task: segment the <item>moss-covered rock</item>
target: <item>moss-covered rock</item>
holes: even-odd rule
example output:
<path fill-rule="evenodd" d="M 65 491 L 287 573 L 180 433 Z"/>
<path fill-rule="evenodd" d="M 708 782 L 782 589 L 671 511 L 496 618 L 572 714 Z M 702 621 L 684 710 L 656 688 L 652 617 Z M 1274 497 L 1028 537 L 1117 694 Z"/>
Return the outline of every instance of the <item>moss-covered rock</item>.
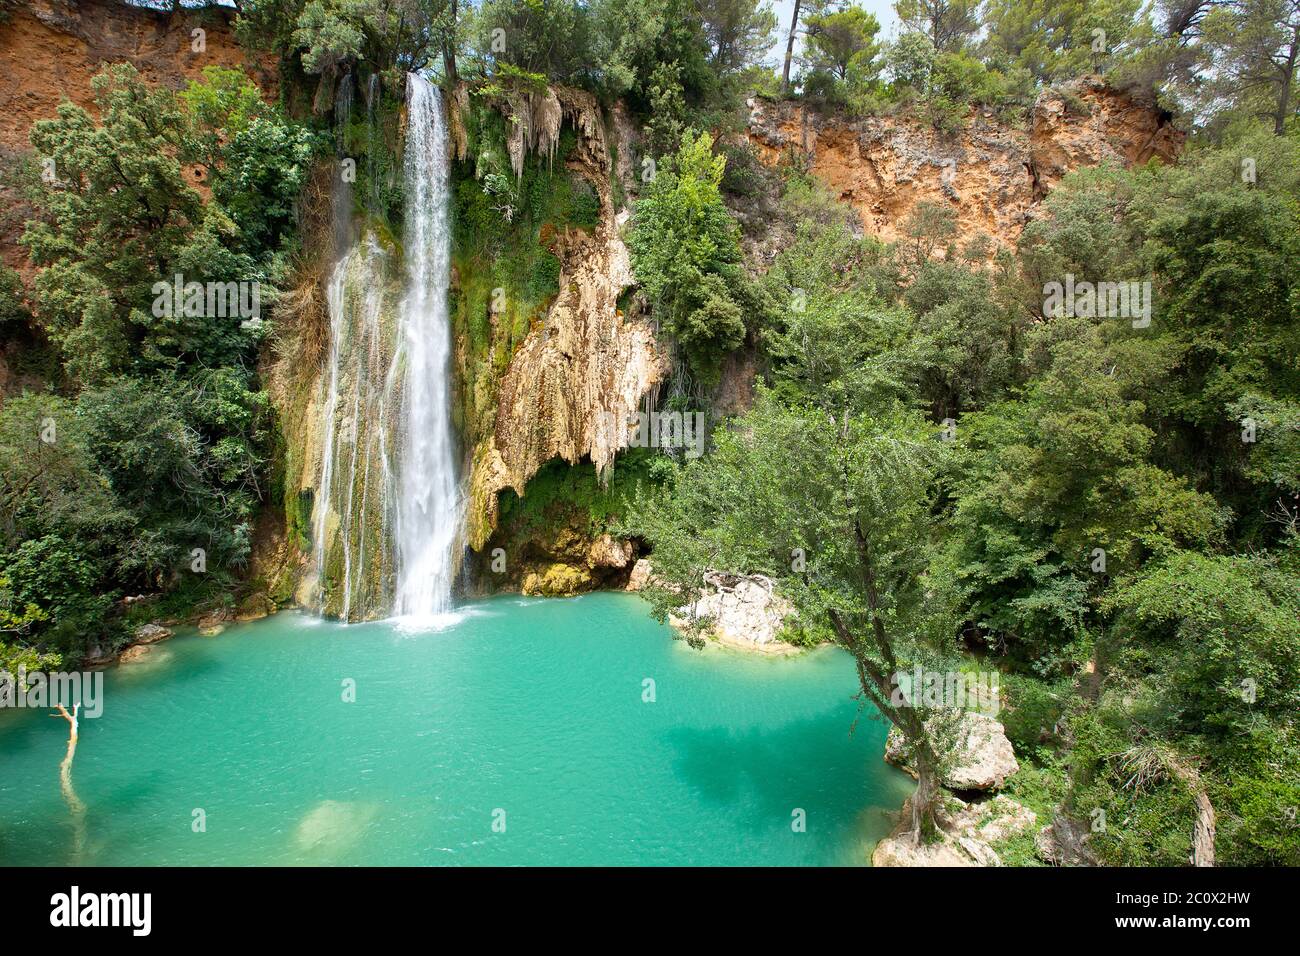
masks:
<path fill-rule="evenodd" d="M 524 578 L 521 590 L 523 594 L 539 596 L 570 596 L 590 589 L 593 582 L 592 574 L 586 569 L 569 564 L 557 562 L 547 565 L 538 571 L 528 573 Z"/>

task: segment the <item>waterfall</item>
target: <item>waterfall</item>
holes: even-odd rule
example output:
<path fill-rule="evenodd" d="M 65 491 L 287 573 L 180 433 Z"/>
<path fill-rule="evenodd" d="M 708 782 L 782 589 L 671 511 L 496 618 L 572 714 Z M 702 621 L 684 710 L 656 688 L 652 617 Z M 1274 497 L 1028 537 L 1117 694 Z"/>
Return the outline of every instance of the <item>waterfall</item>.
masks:
<path fill-rule="evenodd" d="M 405 292 L 400 311 L 400 349 L 403 409 L 395 541 L 398 559 L 398 577 L 394 609 L 398 615 L 419 619 L 435 618 L 448 612 L 461 522 L 448 384 L 451 348 L 448 296 L 450 280 L 450 216 L 448 135 L 441 92 L 416 74 L 408 74 L 408 126 L 404 165 L 406 213 L 405 258 L 407 271 Z"/>
<path fill-rule="evenodd" d="M 401 254 L 381 231 L 368 229 L 340 255 L 328 282 L 326 302 L 330 326 L 328 363 L 319 400 L 321 455 L 313 524 L 318 605 L 323 612 L 351 621 L 394 613 L 415 623 L 436 623 L 448 612 L 461 524 L 449 387 L 451 336 L 449 315 L 450 239 L 448 137 L 440 91 L 413 74 L 408 77 L 408 120 L 404 172 L 406 202 L 404 248 Z M 351 193 L 336 185 L 336 200 L 348 205 L 335 219 L 336 240 L 351 233 Z"/>
<path fill-rule="evenodd" d="M 389 256 L 369 234 L 336 264 L 329 281 L 326 299 L 331 329 L 323 415 L 323 447 L 313 534 L 320 606 L 344 620 L 371 617 L 387 609 L 393 574 L 393 549 L 387 540 L 395 509 L 395 478 L 391 464 L 392 437 L 400 425 L 394 411 L 393 362 L 386 354 L 390 308 L 384 277 Z"/>
<path fill-rule="evenodd" d="M 334 106 L 334 119 L 336 143 L 336 147 L 340 155 L 344 154 L 347 137 L 347 126 L 350 121 L 354 97 L 354 81 L 352 73 L 346 73 L 341 78 L 338 84 Z"/>
<path fill-rule="evenodd" d="M 379 209 L 379 187 L 376 175 L 375 152 L 379 141 L 377 121 L 380 93 L 380 81 L 378 73 L 371 73 L 365 90 L 366 110 L 367 150 L 366 158 L 369 193 L 367 200 L 371 209 L 375 210 Z"/>

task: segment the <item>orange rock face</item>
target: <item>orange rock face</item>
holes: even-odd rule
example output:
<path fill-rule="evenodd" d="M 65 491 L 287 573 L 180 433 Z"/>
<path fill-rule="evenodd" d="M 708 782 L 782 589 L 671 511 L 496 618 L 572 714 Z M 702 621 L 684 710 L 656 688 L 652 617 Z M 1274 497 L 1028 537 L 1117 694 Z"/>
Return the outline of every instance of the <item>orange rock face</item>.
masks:
<path fill-rule="evenodd" d="M 888 242 L 900 239 L 904 222 L 918 203 L 929 201 L 953 207 L 963 241 L 983 233 L 994 248 L 1014 245 L 1034 206 L 1070 169 L 1112 162 L 1128 166 L 1157 158 L 1172 163 L 1184 140 L 1167 115 L 1129 95 L 1113 91 L 1097 78 L 1082 78 L 1062 91 L 1045 91 L 1035 103 L 1028 126 L 1009 126 L 988 110 L 973 110 L 961 132 L 949 135 L 906 115 L 870 117 L 857 120 L 813 113 L 796 104 L 751 100 L 749 138 L 763 161 L 773 165 L 793 155 L 857 211 L 866 232 Z"/>
<path fill-rule="evenodd" d="M 92 78 L 107 64 L 131 62 L 149 83 L 179 89 L 210 65 L 243 69 L 268 97 L 275 97 L 279 82 L 273 61 L 255 64 L 235 40 L 231 27 L 233 9 L 217 8 L 170 13 L 128 6 L 114 0 L 32 0 L 13 9 L 0 32 L 0 169 L 11 169 L 30 148 L 28 134 L 34 121 L 53 117 L 60 102 L 67 100 L 93 111 Z M 8 266 L 27 272 L 26 251 L 16 244 L 24 221 L 32 212 L 8 188 L 0 187 L 0 256 Z"/>

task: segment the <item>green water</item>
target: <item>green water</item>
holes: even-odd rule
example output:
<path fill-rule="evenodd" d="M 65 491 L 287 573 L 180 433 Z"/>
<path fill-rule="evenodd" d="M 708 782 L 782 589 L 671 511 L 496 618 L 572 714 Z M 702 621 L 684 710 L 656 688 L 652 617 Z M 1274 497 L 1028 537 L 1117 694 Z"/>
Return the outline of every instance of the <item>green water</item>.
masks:
<path fill-rule="evenodd" d="M 622 594 L 595 594 L 569 600 L 498 599 L 467 606 L 459 623 L 439 632 L 409 633 L 388 622 L 345 627 L 293 613 L 230 628 L 218 637 L 182 636 L 157 647 L 149 659 L 106 672 L 103 716 L 83 721 L 72 781 L 87 811 L 77 828 L 58 786 L 68 727 L 45 712 L 0 712 L 0 864 L 361 864 L 434 865 L 597 864 L 861 864 L 909 790 L 908 779 L 881 761 L 885 725 L 864 715 L 853 734 L 855 678 L 847 654 L 827 648 L 787 660 L 716 650 L 693 652 L 650 618 L 641 600 Z M 194 809 L 204 810 L 207 832 L 193 832 Z M 791 828 L 796 808 L 806 812 L 806 832 Z M 343 701 L 346 679 L 355 680 L 356 702 Z M 643 702 L 645 679 L 654 680 L 655 702 Z"/>

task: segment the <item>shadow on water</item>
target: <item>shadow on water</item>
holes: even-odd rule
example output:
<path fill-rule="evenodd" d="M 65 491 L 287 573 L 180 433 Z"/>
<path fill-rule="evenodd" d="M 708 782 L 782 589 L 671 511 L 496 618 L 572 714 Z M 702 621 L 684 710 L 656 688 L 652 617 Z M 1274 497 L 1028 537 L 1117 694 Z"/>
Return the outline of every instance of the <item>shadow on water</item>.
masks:
<path fill-rule="evenodd" d="M 887 725 L 864 714 L 851 736 L 852 712 L 837 707 L 811 719 L 788 723 L 776 729 L 681 728 L 668 732 L 667 739 L 676 751 L 674 765 L 681 778 L 705 801 L 728 808 L 732 816 L 756 832 L 768 829 L 775 817 L 789 817 L 794 807 L 802 807 L 812 812 L 814 808 L 844 807 L 895 810 L 910 787 L 910 779 L 900 771 L 872 766 L 871 761 L 883 762 L 883 747 Z"/>

